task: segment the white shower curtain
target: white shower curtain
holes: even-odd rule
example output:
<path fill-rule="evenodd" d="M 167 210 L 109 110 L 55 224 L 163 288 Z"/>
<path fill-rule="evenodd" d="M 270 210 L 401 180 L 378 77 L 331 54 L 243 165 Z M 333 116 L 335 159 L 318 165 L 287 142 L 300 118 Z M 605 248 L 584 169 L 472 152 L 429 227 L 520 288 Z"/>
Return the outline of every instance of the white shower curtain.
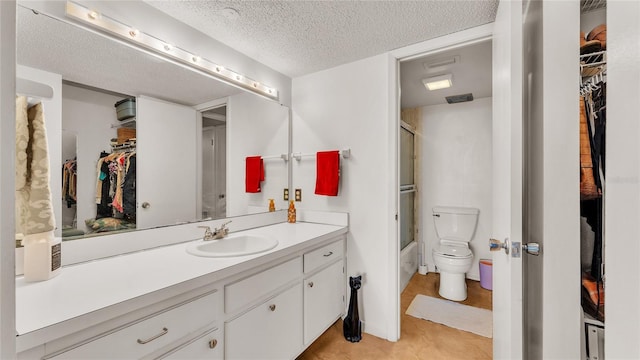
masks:
<path fill-rule="evenodd" d="M 53 231 L 55 227 L 55 220 L 51 201 L 48 146 L 42 103 L 29 107 L 27 98 L 19 95 L 16 100 L 16 176 L 15 180 L 16 190 L 16 231 L 25 235 L 24 241 L 33 240 L 53 239 Z"/>

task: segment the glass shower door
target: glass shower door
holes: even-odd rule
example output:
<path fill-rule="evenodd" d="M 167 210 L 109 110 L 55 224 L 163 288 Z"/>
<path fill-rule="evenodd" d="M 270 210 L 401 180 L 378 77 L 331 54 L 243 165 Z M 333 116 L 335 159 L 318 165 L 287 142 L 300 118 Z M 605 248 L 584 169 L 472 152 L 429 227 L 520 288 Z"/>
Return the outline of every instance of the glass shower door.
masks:
<path fill-rule="evenodd" d="M 407 125 L 403 123 L 400 132 L 400 211 L 400 248 L 403 249 L 413 241 L 414 241 L 415 227 L 414 207 L 416 188 L 414 181 L 414 163 L 415 159 L 414 134 L 413 130 Z"/>

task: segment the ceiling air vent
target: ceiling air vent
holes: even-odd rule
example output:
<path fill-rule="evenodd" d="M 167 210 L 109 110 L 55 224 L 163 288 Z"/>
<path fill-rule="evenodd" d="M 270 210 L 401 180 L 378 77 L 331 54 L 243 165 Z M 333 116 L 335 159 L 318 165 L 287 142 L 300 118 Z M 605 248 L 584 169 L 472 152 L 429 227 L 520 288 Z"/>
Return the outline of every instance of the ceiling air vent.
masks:
<path fill-rule="evenodd" d="M 445 98 L 449 104 L 450 104 L 473 101 L 473 97 L 472 93 L 466 93 L 468 94 L 463 94 L 450 96 L 446 97 Z"/>

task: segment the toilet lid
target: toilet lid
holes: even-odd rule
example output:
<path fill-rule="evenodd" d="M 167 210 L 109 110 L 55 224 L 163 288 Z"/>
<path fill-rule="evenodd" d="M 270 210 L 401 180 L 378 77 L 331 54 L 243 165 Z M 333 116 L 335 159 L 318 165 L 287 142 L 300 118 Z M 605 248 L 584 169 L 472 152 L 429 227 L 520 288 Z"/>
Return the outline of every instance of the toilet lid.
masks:
<path fill-rule="evenodd" d="M 474 256 L 469 248 L 465 246 L 445 245 L 441 244 L 434 249 L 433 252 L 440 255 L 445 256 L 463 258 Z"/>

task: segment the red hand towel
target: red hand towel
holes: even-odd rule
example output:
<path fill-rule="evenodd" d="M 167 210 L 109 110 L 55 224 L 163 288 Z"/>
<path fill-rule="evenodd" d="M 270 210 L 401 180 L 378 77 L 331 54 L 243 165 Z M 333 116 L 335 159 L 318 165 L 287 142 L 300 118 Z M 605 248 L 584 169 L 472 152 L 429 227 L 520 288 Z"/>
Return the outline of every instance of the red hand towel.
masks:
<path fill-rule="evenodd" d="M 263 161 L 260 156 L 253 156 L 251 157 L 246 157 L 246 175 L 245 179 L 246 191 L 248 193 L 256 193 L 261 192 L 260 182 L 264 180 L 264 170 Z"/>
<path fill-rule="evenodd" d="M 319 195 L 336 196 L 338 195 L 339 177 L 340 152 L 336 150 L 332 151 L 318 152 L 316 155 L 317 170 L 316 177 L 316 183 L 315 194 Z"/>

